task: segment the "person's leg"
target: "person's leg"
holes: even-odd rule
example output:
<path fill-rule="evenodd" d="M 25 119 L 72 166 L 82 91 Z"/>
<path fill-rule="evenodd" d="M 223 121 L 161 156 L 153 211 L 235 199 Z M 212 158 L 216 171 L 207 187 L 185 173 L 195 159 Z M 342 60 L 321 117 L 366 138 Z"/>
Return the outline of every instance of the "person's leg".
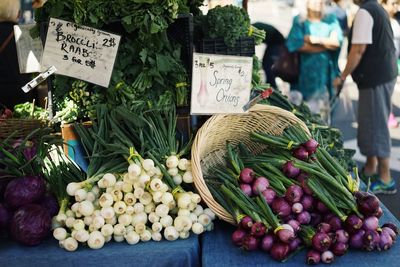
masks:
<path fill-rule="evenodd" d="M 363 174 L 364 174 L 367 176 L 371 176 L 377 173 L 378 161 L 377 157 L 373 156 L 367 156 L 365 165 L 363 170 Z"/>
<path fill-rule="evenodd" d="M 387 184 L 391 181 L 390 168 L 389 166 L 390 158 L 378 158 L 378 170 L 379 176 L 382 181 L 383 182 Z"/>

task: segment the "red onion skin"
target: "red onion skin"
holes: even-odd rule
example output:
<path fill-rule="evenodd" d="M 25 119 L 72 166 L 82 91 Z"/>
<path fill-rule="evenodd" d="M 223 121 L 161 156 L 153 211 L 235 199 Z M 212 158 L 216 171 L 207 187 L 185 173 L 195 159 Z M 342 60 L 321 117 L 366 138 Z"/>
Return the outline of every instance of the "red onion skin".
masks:
<path fill-rule="evenodd" d="M 389 234 L 393 240 L 394 241 L 396 241 L 397 237 L 396 233 L 393 231 L 394 230 L 388 227 L 384 227 L 381 229 L 383 233 L 384 232 L 385 232 Z"/>
<path fill-rule="evenodd" d="M 322 220 L 322 218 L 320 214 L 316 213 L 312 212 L 314 213 L 311 213 L 311 218 L 310 225 L 314 226 L 314 227 L 319 224 Z"/>
<path fill-rule="evenodd" d="M 321 255 L 319 251 L 313 250 L 311 250 L 307 252 L 307 257 L 306 255 L 307 261 L 306 259 L 307 264 L 311 265 L 315 265 L 320 263 L 321 259 Z"/>
<path fill-rule="evenodd" d="M 25 177 L 14 179 L 7 184 L 6 190 L 4 194 L 4 198 L 5 202 L 10 209 L 15 210 L 27 204 L 33 203 L 41 199 L 45 195 L 46 187 L 45 181 L 39 176 L 25 176 Z"/>
<path fill-rule="evenodd" d="M 289 247 L 290 251 L 294 251 L 297 250 L 302 243 L 301 239 L 297 237 L 298 238 L 293 239 L 289 244 Z"/>
<path fill-rule="evenodd" d="M 334 260 L 334 254 L 330 251 L 326 251 L 321 254 L 321 259 L 323 263 L 332 263 Z"/>
<path fill-rule="evenodd" d="M 309 174 L 301 170 L 300 173 L 296 178 L 299 182 L 300 182 L 305 179 L 309 177 Z"/>
<path fill-rule="evenodd" d="M 320 201 L 318 201 L 317 204 L 317 209 L 321 214 L 325 214 L 329 212 L 329 209 Z"/>
<path fill-rule="evenodd" d="M 275 241 L 274 235 L 268 234 L 264 236 L 261 241 L 261 245 L 260 245 L 262 250 L 268 252 L 270 251 Z"/>
<path fill-rule="evenodd" d="M 302 200 L 301 198 L 301 203 L 303 207 L 304 210 L 308 211 L 312 211 L 314 206 L 314 198 L 312 196 L 308 195 L 303 195 Z"/>
<path fill-rule="evenodd" d="M 365 231 L 361 229 L 362 230 L 357 231 L 355 234 L 351 235 L 349 241 L 349 245 L 351 248 L 360 249 L 363 247 L 363 239 L 365 232 Z"/>
<path fill-rule="evenodd" d="M 257 177 L 253 183 L 252 188 L 253 193 L 258 195 L 260 193 L 266 190 L 269 186 L 269 181 L 264 177 Z"/>
<path fill-rule="evenodd" d="M 300 229 L 301 225 L 300 224 L 297 220 L 291 219 L 293 220 L 290 220 L 286 223 L 289 224 L 293 229 L 294 233 L 297 233 Z"/>
<path fill-rule="evenodd" d="M 342 223 L 340 219 L 336 216 L 333 216 L 327 221 L 331 226 L 332 231 L 334 231 L 338 230 L 342 228 Z"/>
<path fill-rule="evenodd" d="M 310 155 L 315 153 L 319 145 L 319 143 L 314 139 L 309 139 L 308 141 L 303 144 L 303 145 L 309 153 Z"/>
<path fill-rule="evenodd" d="M 268 188 L 262 192 L 262 195 L 266 201 L 268 205 L 271 205 L 274 200 L 275 200 L 276 196 L 276 195 L 275 191 L 269 188 Z"/>
<path fill-rule="evenodd" d="M 300 224 L 309 224 L 311 220 L 311 216 L 309 212 L 305 211 L 304 211 L 299 214 L 298 213 L 297 220 L 298 220 Z"/>
<path fill-rule="evenodd" d="M 335 256 L 342 256 L 346 253 L 348 248 L 348 244 L 340 242 L 337 242 L 332 245 L 332 251 Z"/>
<path fill-rule="evenodd" d="M 364 219 L 362 229 L 366 230 L 375 230 L 377 229 L 379 225 L 379 221 L 377 217 L 373 216 L 371 216 Z"/>
<path fill-rule="evenodd" d="M 375 249 L 379 246 L 380 238 L 379 234 L 375 231 L 371 230 L 366 230 L 363 238 L 364 248 L 365 250 L 370 251 L 374 250 Z"/>
<path fill-rule="evenodd" d="M 254 171 L 250 168 L 243 168 L 240 174 L 240 178 L 239 178 L 242 183 L 251 184 L 253 182 L 254 176 Z"/>
<path fill-rule="evenodd" d="M 308 178 L 300 179 L 298 177 L 298 179 L 300 182 L 302 188 L 305 194 L 310 195 L 310 196 L 313 195 L 313 191 L 311 189 L 308 185 Z"/>
<path fill-rule="evenodd" d="M 289 161 L 285 163 L 282 168 L 283 173 L 289 178 L 295 178 L 299 175 L 300 171 L 300 169 L 296 168 L 291 161 Z"/>
<path fill-rule="evenodd" d="M 243 240 L 243 246 L 242 246 L 245 250 L 252 251 L 257 249 L 259 244 L 259 241 L 254 236 L 250 235 L 246 235 Z"/>
<path fill-rule="evenodd" d="M 385 227 L 391 228 L 395 233 L 397 235 L 399 234 L 399 230 L 398 227 L 394 224 L 390 222 L 388 223 L 384 223 L 382 226 L 382 228 Z"/>
<path fill-rule="evenodd" d="M 298 203 L 294 203 L 292 206 L 292 212 L 296 214 L 298 214 L 302 212 L 303 211 L 303 207 L 302 204 L 297 202 Z"/>
<path fill-rule="evenodd" d="M 264 235 L 266 232 L 266 228 L 264 224 L 260 222 L 256 222 L 256 224 L 255 222 L 251 228 L 251 234 L 256 237 L 260 237 L 264 236 Z"/>
<path fill-rule="evenodd" d="M 252 227 L 254 223 L 251 217 L 249 216 L 245 216 L 240 222 L 241 227 L 246 230 L 250 230 Z"/>
<path fill-rule="evenodd" d="M 294 157 L 298 159 L 303 161 L 307 161 L 309 154 L 306 148 L 305 148 L 301 146 L 300 146 L 296 148 L 295 148 L 292 153 Z"/>
<path fill-rule="evenodd" d="M 290 251 L 289 245 L 287 244 L 278 242 L 273 245 L 270 251 L 270 254 L 272 258 L 278 261 L 282 261 L 287 258 L 288 255 Z"/>
<path fill-rule="evenodd" d="M 318 224 L 317 229 L 318 232 L 322 232 L 327 234 L 328 233 L 331 231 L 331 225 L 327 223 L 321 222 L 323 223 Z"/>
<path fill-rule="evenodd" d="M 232 242 L 237 246 L 241 246 L 243 245 L 243 241 L 244 237 L 248 234 L 242 229 L 238 229 L 234 231 L 232 235 Z"/>
<path fill-rule="evenodd" d="M 335 232 L 336 237 L 335 238 L 336 241 L 342 243 L 347 243 L 349 240 L 349 235 L 345 230 L 341 229 L 340 229 Z"/>
<path fill-rule="evenodd" d="M 383 211 L 381 207 L 379 207 L 376 213 L 375 213 L 372 215 L 378 218 L 378 219 L 382 217 L 383 213 Z"/>
<path fill-rule="evenodd" d="M 318 232 L 313 236 L 312 241 L 313 248 L 318 251 L 323 252 L 328 250 L 332 242 L 332 241 L 328 234 L 322 232 Z"/>
<path fill-rule="evenodd" d="M 297 185 L 292 185 L 288 187 L 285 193 L 285 199 L 290 203 L 295 203 L 300 201 L 302 196 L 303 196 L 303 191 L 301 187 Z"/>
<path fill-rule="evenodd" d="M 367 193 L 367 195 L 361 198 L 358 198 L 357 201 L 358 209 L 363 215 L 368 216 L 372 215 L 378 212 L 379 208 L 379 199 L 374 195 Z"/>
<path fill-rule="evenodd" d="M 284 243 L 290 243 L 295 237 L 294 231 L 292 231 L 287 229 L 283 229 L 278 231 L 277 235 L 280 241 L 282 241 Z"/>
<path fill-rule="evenodd" d="M 350 215 L 349 215 L 345 221 L 344 226 L 345 224 L 345 230 L 350 234 L 357 232 L 360 228 L 361 229 L 363 222 L 357 215 L 352 214 Z"/>
<path fill-rule="evenodd" d="M 253 194 L 252 187 L 248 184 L 242 183 L 241 185 L 240 183 L 240 188 L 245 195 L 246 193 L 246 195 L 251 197 Z"/>
<path fill-rule="evenodd" d="M 272 208 L 275 213 L 276 214 L 282 217 L 285 217 L 291 214 L 291 207 L 287 201 L 286 201 L 282 198 L 276 198 L 273 202 L 272 204 Z"/>
<path fill-rule="evenodd" d="M 378 246 L 378 250 L 387 250 L 391 248 L 394 242 L 390 235 L 386 232 L 381 232 L 380 237 L 379 245 Z"/>

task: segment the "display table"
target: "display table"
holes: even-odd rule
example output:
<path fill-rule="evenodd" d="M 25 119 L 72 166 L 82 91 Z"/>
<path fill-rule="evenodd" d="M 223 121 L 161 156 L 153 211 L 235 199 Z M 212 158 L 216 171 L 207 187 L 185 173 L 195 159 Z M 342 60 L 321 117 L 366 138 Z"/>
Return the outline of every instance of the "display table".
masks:
<path fill-rule="evenodd" d="M 224 222 L 216 223 L 214 231 L 206 233 L 202 235 L 202 266 L 207 267 L 218 267 L 227 266 L 231 267 L 238 266 L 289 266 L 305 266 L 306 255 L 306 250 L 303 250 L 289 259 L 285 263 L 281 263 L 274 260 L 266 253 L 261 251 L 255 251 L 249 252 L 233 245 L 231 239 L 231 234 L 237 228 Z M 400 242 L 397 242 L 389 251 L 375 251 L 371 252 L 351 250 L 342 257 L 336 257 L 335 261 L 332 266 L 369 266 L 373 267 L 382 266 L 400 266 Z M 394 222 L 399 228 L 400 222 L 388 211 L 386 207 L 382 206 L 385 215 L 381 219 L 381 223 L 386 222 Z"/>
<path fill-rule="evenodd" d="M 167 241 L 141 243 L 131 246 L 124 242 L 120 243 L 112 242 L 106 244 L 102 249 L 96 250 L 89 249 L 88 247 L 80 247 L 76 252 L 68 252 L 58 246 L 58 242 L 51 237 L 42 244 L 35 247 L 29 247 L 18 245 L 17 243 L 0 239 L 0 267 L 19 267 L 21 266 L 32 267 L 38 266 L 43 267 L 51 266 L 56 267 L 65 267 L 69 266 L 73 267 L 84 266 L 119 266 L 147 266 L 152 267 L 157 266 L 163 266 L 167 267 L 174 266 L 182 266 L 193 267 L 200 266 L 200 250 L 199 239 L 197 235 L 192 235 L 189 239 L 171 242 Z"/>

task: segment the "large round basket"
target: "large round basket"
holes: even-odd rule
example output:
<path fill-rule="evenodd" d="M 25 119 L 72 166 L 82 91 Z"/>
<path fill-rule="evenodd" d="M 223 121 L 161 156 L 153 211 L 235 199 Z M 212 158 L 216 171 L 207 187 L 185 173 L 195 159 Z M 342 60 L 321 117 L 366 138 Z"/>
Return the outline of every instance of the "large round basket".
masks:
<path fill-rule="evenodd" d="M 287 126 L 294 124 L 299 124 L 308 134 L 309 132 L 306 126 L 303 122 L 290 112 L 276 107 L 265 105 L 254 105 L 247 114 L 233 115 L 214 115 L 200 128 L 196 135 L 192 148 L 191 156 L 193 177 L 195 185 L 202 198 L 211 210 L 221 219 L 232 224 L 236 224 L 234 218 L 214 199 L 203 178 L 208 175 L 208 171 L 214 166 L 221 165 L 225 165 L 226 143 L 229 142 L 234 145 L 241 143 L 245 144 L 252 153 L 257 154 L 266 148 L 266 146 L 254 142 L 250 140 L 250 132 L 259 131 L 276 135 L 280 135 Z"/>

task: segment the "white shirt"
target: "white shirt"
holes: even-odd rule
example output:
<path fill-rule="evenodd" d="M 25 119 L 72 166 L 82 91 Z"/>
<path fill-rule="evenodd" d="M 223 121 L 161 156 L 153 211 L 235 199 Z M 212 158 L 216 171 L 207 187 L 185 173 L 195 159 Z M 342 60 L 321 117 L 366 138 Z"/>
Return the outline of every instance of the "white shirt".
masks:
<path fill-rule="evenodd" d="M 354 20 L 352 36 L 352 44 L 372 44 L 373 42 L 372 36 L 373 30 L 373 25 L 374 23 L 373 18 L 367 10 L 361 8 L 356 14 Z"/>
<path fill-rule="evenodd" d="M 399 57 L 400 51 L 400 26 L 396 19 L 392 18 L 390 18 L 391 26 L 393 31 L 394 37 L 394 42 L 396 50 L 396 56 Z"/>

